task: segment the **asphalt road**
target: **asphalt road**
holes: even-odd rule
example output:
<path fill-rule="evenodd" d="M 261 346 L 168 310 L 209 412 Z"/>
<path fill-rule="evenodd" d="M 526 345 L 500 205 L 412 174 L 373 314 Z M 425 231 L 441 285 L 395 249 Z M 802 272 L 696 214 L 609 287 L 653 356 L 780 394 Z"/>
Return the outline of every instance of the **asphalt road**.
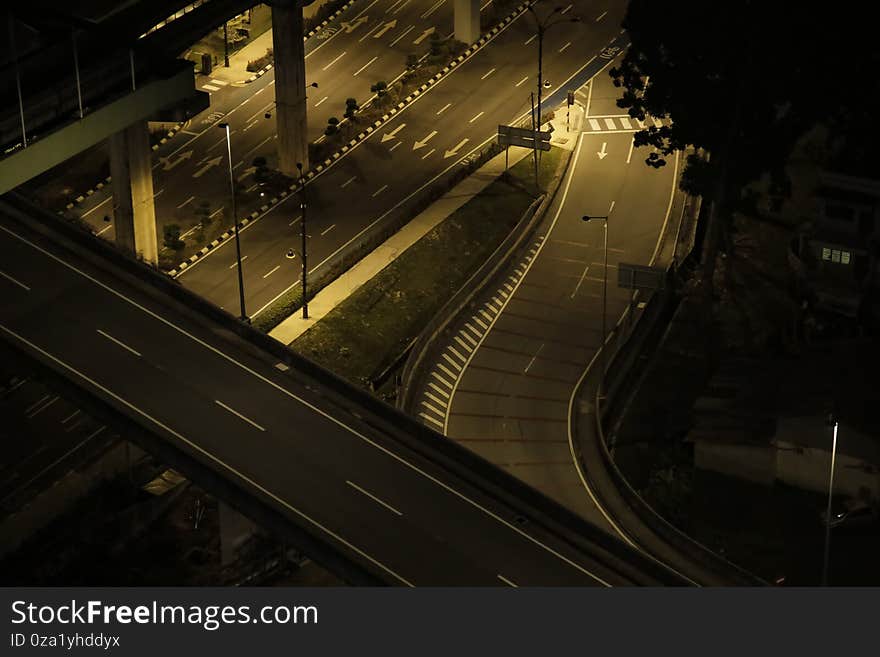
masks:
<path fill-rule="evenodd" d="M 459 165 L 460 161 L 493 139 L 499 123 L 508 123 L 528 112 L 530 87 L 535 83 L 536 58 L 532 17 L 521 16 L 466 62 L 349 153 L 319 175 L 308 187 L 309 273 L 325 267 L 341 251 L 394 219 L 424 189 Z M 298 246 L 299 201 L 289 197 L 246 226 L 241 236 L 248 315 L 259 316 L 277 297 L 299 285 L 300 260 L 285 257 L 289 249 Z M 606 62 L 597 57 L 612 39 L 620 37 L 619 23 L 626 4 L 620 1 L 606 11 L 606 3 L 581 2 L 576 4 L 585 21 L 578 23 L 563 23 L 549 31 L 545 39 L 544 76 L 552 85 L 547 93 L 565 94 L 567 80 L 583 79 Z M 231 312 L 238 312 L 237 281 L 234 270 L 234 249 L 224 243 L 179 275 L 182 284 Z"/>
<path fill-rule="evenodd" d="M 596 355 L 602 340 L 603 262 L 603 221 L 583 222 L 582 215 L 608 215 L 607 328 L 611 330 L 629 304 L 629 291 L 617 287 L 617 263 L 650 264 L 669 213 L 676 187 L 675 163 L 658 170 L 645 166 L 648 149 L 632 149 L 633 130 L 622 130 L 621 112 L 614 103 L 618 93 L 604 73 L 577 94 L 587 113 L 568 173 L 535 238 L 499 284 L 486 293 L 476 312 L 459 322 L 453 340 L 434 367 L 418 404 L 417 414 L 426 423 L 513 474 L 617 537 L 621 537 L 607 513 L 596 503 L 575 463 L 568 415 L 576 385 L 586 367 L 598 366 Z M 596 120 L 605 131 L 592 129 Z"/>
<path fill-rule="evenodd" d="M 587 554 L 552 533 L 537 519 L 520 526 L 516 522 L 517 511 L 405 447 L 388 434 L 362 422 L 332 397 L 307 389 L 308 381 L 281 372 L 272 358 L 234 340 L 161 295 L 149 294 L 115 272 L 97 268 L 72 252 L 61 249 L 15 221 L 5 211 L 0 214 L 0 250 L 4 255 L 0 285 L 0 331 L 4 337 L 56 368 L 244 488 L 271 500 L 293 521 L 332 542 L 392 582 L 404 585 L 609 585 L 630 583 L 624 561 L 598 549 Z"/>

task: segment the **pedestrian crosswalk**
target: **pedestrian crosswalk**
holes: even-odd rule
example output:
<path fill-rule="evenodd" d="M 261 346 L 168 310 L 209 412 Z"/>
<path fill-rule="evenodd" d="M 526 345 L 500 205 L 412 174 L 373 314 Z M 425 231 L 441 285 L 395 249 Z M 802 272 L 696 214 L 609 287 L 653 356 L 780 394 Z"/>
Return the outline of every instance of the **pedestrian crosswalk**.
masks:
<path fill-rule="evenodd" d="M 227 81 L 219 80 L 211 78 L 209 82 L 201 85 L 201 89 L 211 92 L 220 90 L 218 89 L 229 84 Z"/>
<path fill-rule="evenodd" d="M 590 116 L 586 118 L 583 124 L 582 130 L 587 133 L 596 132 L 610 132 L 614 133 L 625 132 L 633 132 L 650 128 L 655 127 L 671 126 L 671 119 L 664 119 L 647 116 L 644 121 L 634 119 L 627 115 L 610 115 L 606 116 Z"/>

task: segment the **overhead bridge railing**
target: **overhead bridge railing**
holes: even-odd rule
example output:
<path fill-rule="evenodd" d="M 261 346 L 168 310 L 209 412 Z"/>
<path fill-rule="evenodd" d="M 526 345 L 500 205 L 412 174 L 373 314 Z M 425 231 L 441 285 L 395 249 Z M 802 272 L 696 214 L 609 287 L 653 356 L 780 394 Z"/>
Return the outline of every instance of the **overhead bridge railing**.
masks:
<path fill-rule="evenodd" d="M 580 553 L 599 560 L 611 555 L 627 564 L 631 582 L 682 586 L 685 581 L 661 565 L 639 553 L 484 459 L 444 437 L 361 389 L 334 375 L 275 340 L 186 289 L 174 280 L 142 264 L 102 240 L 94 240 L 86 227 L 58 221 L 52 214 L 35 207 L 22 197 L 13 193 L 0 202 L 0 206 L 13 216 L 23 215 L 33 223 L 42 224 L 44 234 L 55 234 L 77 245 L 80 250 L 90 253 L 89 261 L 113 274 L 121 270 L 152 288 L 154 294 L 164 294 L 217 326 L 217 333 L 232 332 L 289 367 L 289 374 L 311 380 L 319 386 L 334 412 L 348 411 L 362 422 L 408 449 L 423 456 L 468 484 L 499 500 L 528 520 L 537 523 Z"/>

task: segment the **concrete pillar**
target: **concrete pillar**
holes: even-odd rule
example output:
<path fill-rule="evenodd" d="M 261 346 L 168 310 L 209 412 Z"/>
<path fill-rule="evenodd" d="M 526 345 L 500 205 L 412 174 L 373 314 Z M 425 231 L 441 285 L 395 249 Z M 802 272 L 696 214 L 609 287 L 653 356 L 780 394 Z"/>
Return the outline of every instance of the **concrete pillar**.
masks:
<path fill-rule="evenodd" d="M 120 246 L 141 257 L 146 262 L 156 265 L 158 261 L 157 233 L 155 212 L 149 134 L 146 121 L 139 121 L 109 137 L 110 163 L 113 191 L 116 241 Z"/>
<path fill-rule="evenodd" d="M 219 522 L 221 549 L 221 563 L 224 567 L 238 560 L 238 553 L 243 544 L 249 540 L 256 532 L 257 527 L 251 520 L 244 516 L 224 502 L 218 500 Z"/>
<path fill-rule="evenodd" d="M 306 91 L 302 5 L 292 0 L 280 0 L 272 5 L 272 23 L 273 35 L 277 138 L 280 171 L 289 175 L 297 175 L 296 162 L 302 163 L 304 171 L 308 169 L 308 144 L 306 116 Z"/>
<path fill-rule="evenodd" d="M 477 41 L 480 36 L 480 0 L 454 0 L 454 31 L 455 39 L 470 45 Z"/>

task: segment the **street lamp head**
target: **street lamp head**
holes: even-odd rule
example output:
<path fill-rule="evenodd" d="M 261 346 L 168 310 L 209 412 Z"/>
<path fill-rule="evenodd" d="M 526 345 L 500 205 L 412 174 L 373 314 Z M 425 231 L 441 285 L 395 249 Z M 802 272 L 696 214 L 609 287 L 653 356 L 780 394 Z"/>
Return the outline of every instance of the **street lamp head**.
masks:
<path fill-rule="evenodd" d="M 300 171 L 301 174 L 303 168 L 303 164 L 301 162 L 297 162 L 296 164 L 296 168 Z"/>
<path fill-rule="evenodd" d="M 310 86 L 314 88 L 318 88 L 318 86 L 319 86 L 317 82 L 313 82 L 308 86 Z"/>
<path fill-rule="evenodd" d="M 225 122 L 222 122 L 218 124 L 218 128 L 226 130 L 229 126 L 229 124 Z"/>
<path fill-rule="evenodd" d="M 607 221 L 607 216 L 588 215 L 584 215 L 581 219 L 585 222 L 588 222 L 592 220 L 600 220 Z"/>

